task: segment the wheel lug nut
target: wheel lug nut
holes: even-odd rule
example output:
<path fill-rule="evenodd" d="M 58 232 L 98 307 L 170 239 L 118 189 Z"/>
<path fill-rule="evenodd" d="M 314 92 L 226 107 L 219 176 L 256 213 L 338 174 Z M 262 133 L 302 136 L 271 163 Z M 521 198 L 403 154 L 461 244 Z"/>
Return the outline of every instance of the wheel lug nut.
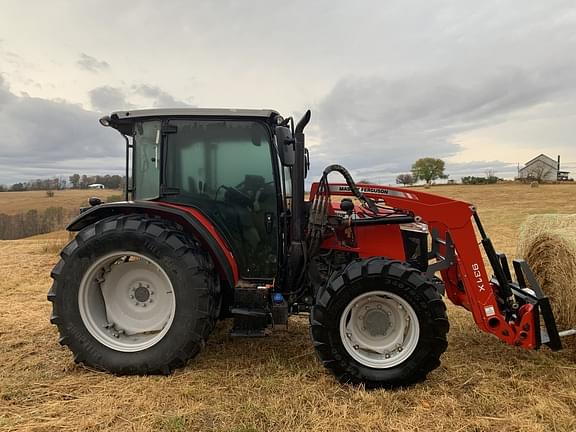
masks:
<path fill-rule="evenodd" d="M 403 351 L 403 347 L 398 347 L 397 350 L 398 352 L 402 352 Z"/>
<path fill-rule="evenodd" d="M 390 358 L 390 354 L 386 353 L 388 354 L 385 354 L 385 358 L 388 359 Z"/>
<path fill-rule="evenodd" d="M 355 345 L 352 347 L 356 350 L 360 349 L 359 348 L 359 345 Z"/>

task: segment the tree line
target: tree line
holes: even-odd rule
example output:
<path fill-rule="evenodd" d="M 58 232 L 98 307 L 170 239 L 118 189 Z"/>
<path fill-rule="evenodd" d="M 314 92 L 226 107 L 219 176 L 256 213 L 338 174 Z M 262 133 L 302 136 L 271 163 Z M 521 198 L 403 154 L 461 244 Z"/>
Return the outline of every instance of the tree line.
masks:
<path fill-rule="evenodd" d="M 43 211 L 33 210 L 28 210 L 27 212 L 14 215 L 9 215 L 0 213 L 0 240 L 12 240 L 50 232 L 58 229 L 62 229 L 66 222 L 78 211 L 66 210 L 61 207 L 51 207 Z"/>
<path fill-rule="evenodd" d="M 91 176 L 87 175 L 74 174 L 68 177 L 55 177 L 44 179 L 36 179 L 24 182 L 20 182 L 9 185 L 0 185 L 0 192 L 17 191 L 52 190 L 75 189 L 87 189 L 90 184 L 102 184 L 107 189 L 122 189 L 124 186 L 125 176 L 115 175 L 95 175 Z"/>
<path fill-rule="evenodd" d="M 445 179 L 449 177 L 444 173 L 445 167 L 445 163 L 443 160 L 429 157 L 419 159 L 413 163 L 410 173 L 399 174 L 396 178 L 396 184 L 411 185 L 419 181 L 423 181 L 428 185 L 433 181 L 437 179 Z"/>

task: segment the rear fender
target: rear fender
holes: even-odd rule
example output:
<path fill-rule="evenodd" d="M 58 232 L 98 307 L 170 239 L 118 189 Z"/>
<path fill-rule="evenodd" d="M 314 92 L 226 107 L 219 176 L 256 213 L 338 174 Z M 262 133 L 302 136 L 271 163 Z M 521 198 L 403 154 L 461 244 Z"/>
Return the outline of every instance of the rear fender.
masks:
<path fill-rule="evenodd" d="M 177 223 L 182 226 L 184 230 L 194 236 L 208 251 L 214 260 L 222 278 L 228 282 L 231 287 L 235 286 L 239 278 L 237 265 L 230 247 L 207 217 L 202 212 L 195 208 L 162 203 L 151 201 L 128 201 L 103 204 L 90 208 L 82 213 L 70 222 L 66 229 L 72 232 L 80 231 L 87 226 L 110 216 L 128 214 L 147 214 L 160 217 Z"/>

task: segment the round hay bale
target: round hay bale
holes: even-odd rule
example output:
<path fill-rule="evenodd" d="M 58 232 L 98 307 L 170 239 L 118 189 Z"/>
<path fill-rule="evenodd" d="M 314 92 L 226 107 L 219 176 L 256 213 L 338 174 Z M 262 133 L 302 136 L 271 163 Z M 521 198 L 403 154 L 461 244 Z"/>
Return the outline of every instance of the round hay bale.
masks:
<path fill-rule="evenodd" d="M 566 229 L 572 232 L 576 232 L 576 214 L 540 214 L 538 215 L 532 215 L 526 218 L 525 221 L 520 228 L 519 239 L 517 251 L 517 256 L 525 258 L 527 253 L 531 246 L 535 237 L 540 234 L 549 232 L 558 229 Z"/>
<path fill-rule="evenodd" d="M 520 234 L 519 250 L 523 251 L 521 255 L 529 264 L 545 294 L 549 297 L 559 330 L 565 330 L 576 326 L 576 215 L 542 215 L 538 216 L 531 216 L 522 227 Z M 573 335 L 563 339 L 563 345 L 572 348 L 576 348 L 576 339 Z"/>
<path fill-rule="evenodd" d="M 530 183 L 530 187 L 532 188 L 536 188 L 539 187 L 539 183 L 536 181 L 534 181 Z"/>

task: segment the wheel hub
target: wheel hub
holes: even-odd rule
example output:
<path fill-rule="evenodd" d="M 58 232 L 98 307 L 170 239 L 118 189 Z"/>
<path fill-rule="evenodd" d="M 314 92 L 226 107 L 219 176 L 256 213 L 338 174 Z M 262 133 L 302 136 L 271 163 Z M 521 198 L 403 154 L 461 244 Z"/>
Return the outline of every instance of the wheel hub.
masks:
<path fill-rule="evenodd" d="M 374 308 L 367 311 L 363 318 L 364 327 L 369 334 L 373 337 L 381 336 L 385 336 L 390 328 L 391 324 L 389 316 L 380 308 Z"/>
<path fill-rule="evenodd" d="M 142 282 L 139 282 L 137 286 L 131 288 L 130 299 L 135 298 L 137 307 L 141 303 L 147 304 L 153 302 L 152 297 L 154 293 L 150 288 L 149 284 L 144 285 Z"/>
<path fill-rule="evenodd" d="M 343 312 L 340 319 L 340 335 L 344 346 L 351 356 L 363 365 L 375 368 L 390 368 L 402 362 L 410 356 L 416 347 L 419 336 L 419 328 L 418 319 L 413 309 L 407 301 L 398 295 L 385 291 L 372 291 L 358 296 L 350 302 Z"/>

